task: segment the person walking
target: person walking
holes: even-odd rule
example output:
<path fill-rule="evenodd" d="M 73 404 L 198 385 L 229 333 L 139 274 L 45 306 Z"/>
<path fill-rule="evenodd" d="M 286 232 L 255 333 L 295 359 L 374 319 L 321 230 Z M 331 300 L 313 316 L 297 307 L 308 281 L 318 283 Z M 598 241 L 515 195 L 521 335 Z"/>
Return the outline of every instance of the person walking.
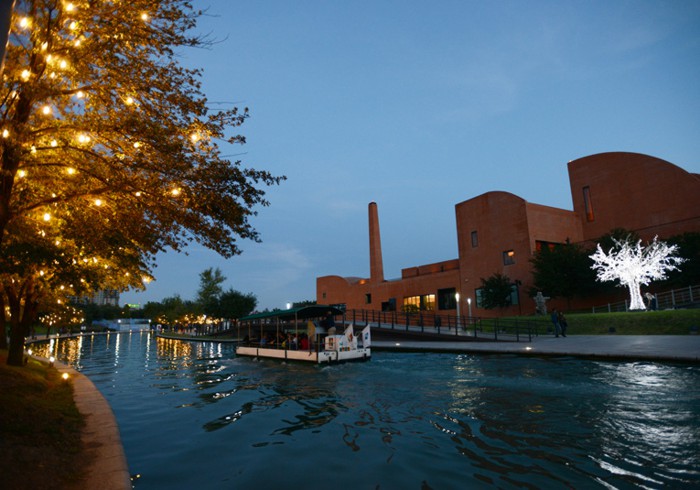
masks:
<path fill-rule="evenodd" d="M 559 321 L 559 314 L 557 310 L 558 309 L 553 309 L 551 315 L 551 320 L 554 325 L 554 329 L 555 337 L 557 337 L 558 338 L 561 331 L 561 327 Z"/>
<path fill-rule="evenodd" d="M 564 312 L 559 312 L 558 315 L 558 320 L 560 328 L 561 334 L 564 337 L 566 337 L 566 332 L 568 324 L 568 323 L 563 313 Z"/>

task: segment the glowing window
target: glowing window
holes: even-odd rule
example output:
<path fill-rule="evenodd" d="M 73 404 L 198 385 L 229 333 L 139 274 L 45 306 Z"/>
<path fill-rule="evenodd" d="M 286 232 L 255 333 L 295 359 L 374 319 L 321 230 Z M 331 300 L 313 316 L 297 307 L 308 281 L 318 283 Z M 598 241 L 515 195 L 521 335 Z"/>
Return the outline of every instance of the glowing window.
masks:
<path fill-rule="evenodd" d="M 503 261 L 504 265 L 510 265 L 515 264 L 515 254 L 514 250 L 508 250 L 503 252 Z"/>

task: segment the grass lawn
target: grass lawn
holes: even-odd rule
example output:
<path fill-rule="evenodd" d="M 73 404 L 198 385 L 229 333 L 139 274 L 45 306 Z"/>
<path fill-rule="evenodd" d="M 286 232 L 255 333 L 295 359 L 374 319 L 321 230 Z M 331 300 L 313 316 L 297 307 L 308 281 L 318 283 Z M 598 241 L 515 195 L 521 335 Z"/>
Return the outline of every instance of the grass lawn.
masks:
<path fill-rule="evenodd" d="M 30 358 L 25 367 L 6 366 L 7 351 L 0 350 L 0 487 L 10 489 L 77 488 L 84 466 L 81 438 L 81 432 L 84 422 L 74 403 L 72 383 L 60 379 L 58 371 Z"/>
<path fill-rule="evenodd" d="M 566 314 L 568 325 L 567 335 L 589 335 L 609 334 L 612 327 L 615 334 L 624 335 L 688 335 L 695 326 L 695 332 L 700 334 L 700 309 L 680 309 L 678 310 L 650 311 L 605 313 Z M 523 317 L 537 322 L 538 331 L 542 332 L 553 326 L 548 316 L 546 317 Z"/>

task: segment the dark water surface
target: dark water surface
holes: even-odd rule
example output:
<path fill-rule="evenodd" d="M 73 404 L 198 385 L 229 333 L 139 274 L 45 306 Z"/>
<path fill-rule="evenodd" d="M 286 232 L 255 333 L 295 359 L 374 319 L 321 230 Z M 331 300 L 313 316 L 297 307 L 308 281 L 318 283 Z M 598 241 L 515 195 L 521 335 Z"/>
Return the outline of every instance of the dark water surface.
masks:
<path fill-rule="evenodd" d="M 401 353 L 375 352 L 372 361 L 323 367 L 235 357 L 233 344 L 195 343 L 154 338 L 153 334 L 136 332 L 82 337 L 34 347 L 42 355 L 54 354 L 89 377 L 109 402 L 117 418 L 131 473 L 141 474 L 136 489 L 276 489 L 280 488 L 317 489 L 593 488 L 700 488 L 700 366 L 643 362 L 601 362 L 576 359 L 434 353 Z"/>

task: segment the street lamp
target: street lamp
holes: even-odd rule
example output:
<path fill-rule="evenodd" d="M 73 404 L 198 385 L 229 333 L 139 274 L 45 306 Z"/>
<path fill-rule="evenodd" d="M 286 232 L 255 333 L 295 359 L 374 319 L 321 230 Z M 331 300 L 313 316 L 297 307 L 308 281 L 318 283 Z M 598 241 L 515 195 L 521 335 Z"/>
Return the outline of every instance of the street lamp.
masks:
<path fill-rule="evenodd" d="M 469 320 L 467 320 L 471 323 L 472 312 L 471 307 L 472 300 L 471 297 L 469 297 L 467 298 L 468 308 L 468 314 Z"/>
<path fill-rule="evenodd" d="M 456 303 L 456 307 L 457 319 L 456 328 L 460 328 L 460 293 L 456 291 L 455 295 Z"/>

